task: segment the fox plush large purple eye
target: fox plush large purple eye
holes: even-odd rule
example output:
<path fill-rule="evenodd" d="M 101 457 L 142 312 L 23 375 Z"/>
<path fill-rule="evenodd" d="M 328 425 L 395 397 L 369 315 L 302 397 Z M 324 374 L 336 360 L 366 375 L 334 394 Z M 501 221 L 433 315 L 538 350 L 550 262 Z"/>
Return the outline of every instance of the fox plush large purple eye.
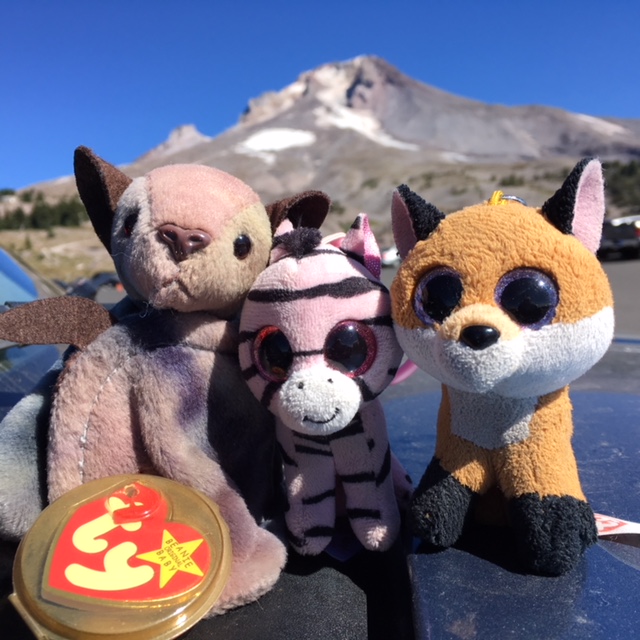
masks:
<path fill-rule="evenodd" d="M 338 323 L 328 334 L 324 347 L 324 353 L 325 359 L 330 366 L 344 373 L 350 377 L 355 377 L 361 375 L 369 369 L 376 356 L 377 345 L 374 333 L 366 324 L 352 320 L 348 320 Z"/>
<path fill-rule="evenodd" d="M 537 329 L 551 322 L 555 315 L 559 299 L 559 295 L 557 285 L 551 277 L 540 271 L 529 268 L 521 268 L 507 273 L 500 281 L 496 290 L 495 298 L 497 303 L 519 324 L 532 329 Z"/>
<path fill-rule="evenodd" d="M 260 330 L 254 343 L 252 355 L 253 361 L 262 377 L 270 381 L 277 382 L 283 382 L 288 376 L 288 372 L 293 360 L 293 354 L 290 343 L 285 335 L 281 330 L 274 326 L 267 326 Z"/>
<path fill-rule="evenodd" d="M 454 310 L 459 304 L 462 297 L 463 289 L 461 278 L 454 270 L 446 267 L 437 267 L 424 275 L 418 284 L 414 298 L 414 310 L 419 319 L 424 323 L 429 325 L 443 322 Z"/>

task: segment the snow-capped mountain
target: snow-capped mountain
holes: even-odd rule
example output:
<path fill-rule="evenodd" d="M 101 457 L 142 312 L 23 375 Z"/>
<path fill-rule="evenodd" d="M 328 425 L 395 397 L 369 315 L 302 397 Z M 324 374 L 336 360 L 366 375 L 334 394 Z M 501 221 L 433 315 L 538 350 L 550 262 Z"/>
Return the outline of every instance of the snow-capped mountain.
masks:
<path fill-rule="evenodd" d="M 378 57 L 362 56 L 349 61 L 328 64 L 304 73 L 286 88 L 251 99 L 238 124 L 213 139 L 202 134 L 192 124 L 176 128 L 166 141 L 126 167 L 125 171 L 133 177 L 165 163 L 194 162 L 219 167 L 247 181 L 267 202 L 306 189 L 323 189 L 333 198 L 336 207 L 328 227 L 346 226 L 360 210 L 370 213 L 379 232 L 389 228 L 388 211 L 391 189 L 404 181 L 446 211 L 485 198 L 505 180 L 517 186 L 518 194 L 537 205 L 559 185 L 558 176 L 579 158 L 588 155 L 624 159 L 640 156 L 640 120 L 605 119 L 543 106 L 509 107 L 487 104 L 456 96 L 414 80 Z M 40 185 L 49 194 L 71 188 L 59 182 Z"/>

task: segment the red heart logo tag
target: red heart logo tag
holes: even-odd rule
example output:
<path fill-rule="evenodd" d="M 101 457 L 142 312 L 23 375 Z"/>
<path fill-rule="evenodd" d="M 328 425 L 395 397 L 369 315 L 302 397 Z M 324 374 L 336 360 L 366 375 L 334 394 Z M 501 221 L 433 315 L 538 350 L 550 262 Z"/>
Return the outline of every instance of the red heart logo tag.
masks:
<path fill-rule="evenodd" d="M 171 520 L 171 507 L 162 493 L 140 482 L 136 481 L 111 491 L 108 495 L 83 504 L 77 508 L 63 525 L 48 555 L 43 578 L 43 599 L 55 603 L 88 609 L 116 604 L 143 605 L 153 601 L 170 601 L 185 594 L 201 585 L 211 565 L 212 555 L 209 545 L 202 534 L 191 526 Z"/>

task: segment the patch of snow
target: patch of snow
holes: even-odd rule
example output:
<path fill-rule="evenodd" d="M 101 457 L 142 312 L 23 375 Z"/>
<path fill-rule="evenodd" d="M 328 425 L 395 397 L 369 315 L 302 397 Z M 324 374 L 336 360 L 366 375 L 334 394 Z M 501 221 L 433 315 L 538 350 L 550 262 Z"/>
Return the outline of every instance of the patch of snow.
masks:
<path fill-rule="evenodd" d="M 471 159 L 467 156 L 463 154 L 455 152 L 441 152 L 441 157 L 443 161 L 454 163 L 465 163 L 470 162 Z"/>
<path fill-rule="evenodd" d="M 273 164 L 276 158 L 275 153 L 286 149 L 313 145 L 316 141 L 316 135 L 310 131 L 286 128 L 267 128 L 259 131 L 250 136 L 245 140 L 237 145 L 234 149 L 237 153 L 248 155 L 260 158 L 268 164 Z"/>
<path fill-rule="evenodd" d="M 574 117 L 586 124 L 599 133 L 611 136 L 629 134 L 628 130 L 622 126 L 599 118 L 583 114 L 574 114 Z"/>
<path fill-rule="evenodd" d="M 370 112 L 360 109 L 356 110 L 347 106 L 347 93 L 354 80 L 357 65 L 326 65 L 313 72 L 314 79 L 321 87 L 316 94 L 316 98 L 323 104 L 313 111 L 318 127 L 335 127 L 343 129 L 350 129 L 383 146 L 407 150 L 418 150 L 417 145 L 400 141 L 387 134 L 383 129 L 378 119 Z"/>
<path fill-rule="evenodd" d="M 346 105 L 346 94 L 354 79 L 353 67 L 330 65 L 325 65 L 314 72 L 313 77 L 324 88 L 316 92 L 317 99 L 328 106 Z"/>
<path fill-rule="evenodd" d="M 343 129 L 350 129 L 383 146 L 414 151 L 419 149 L 418 145 L 403 142 L 392 137 L 383 130 L 379 121 L 371 114 L 361 110 L 356 110 L 333 103 L 318 107 L 313 112 L 316 118 L 316 124 L 320 127 L 335 127 Z"/>

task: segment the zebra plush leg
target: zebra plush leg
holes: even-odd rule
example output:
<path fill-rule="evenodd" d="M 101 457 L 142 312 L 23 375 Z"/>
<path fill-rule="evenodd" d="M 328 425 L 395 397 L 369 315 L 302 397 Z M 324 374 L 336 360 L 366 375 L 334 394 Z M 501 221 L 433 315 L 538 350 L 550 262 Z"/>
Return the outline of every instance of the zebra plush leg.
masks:
<path fill-rule="evenodd" d="M 278 421 L 276 429 L 284 464 L 284 473 L 287 492 L 288 508 L 285 516 L 291 544 L 302 555 L 316 555 L 322 552 L 330 543 L 335 531 L 336 501 L 336 490 L 334 462 L 327 439 L 308 437 L 292 431 Z"/>
<path fill-rule="evenodd" d="M 357 429 L 350 427 L 331 436 L 331 447 L 334 457 L 336 470 L 344 488 L 347 502 L 347 515 L 356 536 L 367 549 L 382 551 L 389 548 L 398 535 L 400 527 L 400 517 L 391 470 L 391 453 L 386 434 L 386 426 L 382 420 L 372 418 L 378 416 L 378 411 L 372 402 L 359 413 L 361 428 Z M 351 425 L 358 425 L 357 417 Z"/>

